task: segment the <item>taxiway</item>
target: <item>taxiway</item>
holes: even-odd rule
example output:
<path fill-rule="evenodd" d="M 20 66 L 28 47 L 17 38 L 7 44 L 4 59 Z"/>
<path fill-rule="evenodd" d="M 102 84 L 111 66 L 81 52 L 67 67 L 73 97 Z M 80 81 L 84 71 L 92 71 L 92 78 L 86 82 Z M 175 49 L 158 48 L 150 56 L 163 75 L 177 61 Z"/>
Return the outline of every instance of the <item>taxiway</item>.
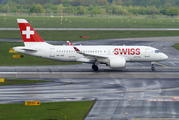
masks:
<path fill-rule="evenodd" d="M 92 45 L 96 44 L 103 45 L 148 45 L 157 48 L 169 56 L 169 60 L 158 62 L 155 66 L 157 71 L 151 71 L 150 68 L 151 67 L 150 63 L 137 62 L 135 63 L 127 63 L 126 68 L 124 69 L 111 69 L 103 65 L 99 66 L 99 71 L 97 72 L 92 71 L 91 65 L 87 64 L 62 66 L 0 66 L 0 77 L 7 78 L 21 78 L 32 79 L 49 80 L 54 82 L 43 83 L 23 85 L 0 86 L 0 104 L 9 103 L 23 103 L 24 101 L 37 100 L 44 102 L 67 101 L 96 100 L 96 101 L 93 107 L 84 120 L 104 119 L 105 120 L 123 120 L 149 118 L 153 119 L 160 118 L 179 118 L 179 97 L 178 93 L 179 89 L 179 51 L 171 46 L 179 41 L 179 37 L 154 37 L 150 38 L 136 38 L 114 39 L 103 40 L 81 41 L 73 44 Z M 66 44 L 65 42 L 57 41 L 48 41 L 49 43 Z"/>

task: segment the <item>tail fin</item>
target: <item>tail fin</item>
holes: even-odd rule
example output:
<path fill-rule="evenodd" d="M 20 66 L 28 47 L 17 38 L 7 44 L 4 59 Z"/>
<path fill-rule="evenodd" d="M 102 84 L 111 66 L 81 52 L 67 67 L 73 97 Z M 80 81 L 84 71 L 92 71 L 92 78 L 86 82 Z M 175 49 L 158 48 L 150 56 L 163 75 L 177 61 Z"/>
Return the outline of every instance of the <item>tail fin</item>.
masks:
<path fill-rule="evenodd" d="M 69 41 L 67 41 L 67 42 L 69 46 L 73 46 L 73 44 Z"/>
<path fill-rule="evenodd" d="M 38 43 L 40 42 L 43 43 L 41 42 L 46 43 L 44 41 L 37 33 L 25 19 L 17 19 L 17 20 L 21 33 L 25 46 L 30 46 L 38 42 Z"/>

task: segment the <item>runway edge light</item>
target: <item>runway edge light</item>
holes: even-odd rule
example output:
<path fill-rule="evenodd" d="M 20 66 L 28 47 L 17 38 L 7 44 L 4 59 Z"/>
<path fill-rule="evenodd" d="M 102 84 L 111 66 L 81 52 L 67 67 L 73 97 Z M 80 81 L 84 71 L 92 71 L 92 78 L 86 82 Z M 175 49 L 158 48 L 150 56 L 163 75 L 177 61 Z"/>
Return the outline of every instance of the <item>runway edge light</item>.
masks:
<path fill-rule="evenodd" d="M 39 101 L 25 101 L 25 105 L 28 106 L 37 106 L 41 105 L 41 102 Z"/>
<path fill-rule="evenodd" d="M 5 82 L 4 78 L 0 78 L 0 82 Z"/>

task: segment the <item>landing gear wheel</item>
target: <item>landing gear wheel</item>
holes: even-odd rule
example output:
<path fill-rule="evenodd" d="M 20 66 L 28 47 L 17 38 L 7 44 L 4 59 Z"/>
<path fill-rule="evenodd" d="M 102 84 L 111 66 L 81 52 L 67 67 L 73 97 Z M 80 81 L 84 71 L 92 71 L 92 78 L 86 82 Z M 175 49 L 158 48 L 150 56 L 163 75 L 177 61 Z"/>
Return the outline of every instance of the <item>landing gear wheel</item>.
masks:
<path fill-rule="evenodd" d="M 153 71 L 155 71 L 155 67 L 152 66 L 151 69 Z"/>
<path fill-rule="evenodd" d="M 98 71 L 98 66 L 94 65 L 92 65 L 92 69 L 95 71 Z"/>
<path fill-rule="evenodd" d="M 155 71 L 155 67 L 154 66 L 155 62 L 151 62 L 152 67 L 151 68 L 152 71 Z"/>

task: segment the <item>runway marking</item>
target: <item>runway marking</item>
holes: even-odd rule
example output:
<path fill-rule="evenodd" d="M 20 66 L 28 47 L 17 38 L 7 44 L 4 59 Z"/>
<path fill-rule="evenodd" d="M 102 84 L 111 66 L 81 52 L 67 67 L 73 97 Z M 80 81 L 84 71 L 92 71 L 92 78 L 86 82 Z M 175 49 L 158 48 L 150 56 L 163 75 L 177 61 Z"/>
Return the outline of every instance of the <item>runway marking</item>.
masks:
<path fill-rule="evenodd" d="M 175 101 L 179 101 L 178 99 L 147 99 L 147 101 L 153 101 L 157 102 L 166 101 L 173 101 L 171 102 Z"/>
<path fill-rule="evenodd" d="M 162 64 L 160 64 L 156 62 L 155 64 L 165 67 L 169 67 Z"/>
<path fill-rule="evenodd" d="M 177 88 L 172 88 L 162 89 L 148 90 L 140 90 L 126 91 L 118 91 L 104 92 L 95 92 L 81 93 L 72 93 L 74 92 L 69 93 L 65 93 L 66 95 L 69 94 L 67 95 L 71 94 L 73 95 L 76 94 L 96 94 L 111 93 L 123 93 L 136 92 L 140 92 L 155 91 L 166 91 L 177 90 L 175 89 L 179 90 L 179 87 L 175 87 Z M 42 91 L 41 93 L 37 94 L 39 93 L 34 94 L 22 95 L 0 95 L 1 96 L 30 96 L 37 95 L 41 95 Z M 65 94 L 63 93 L 56 93 L 56 95 L 64 94 L 63 95 Z M 1 93 L 3 93 L 2 91 Z M 45 93 L 43 95 L 46 93 L 42 92 Z"/>
<path fill-rule="evenodd" d="M 179 97 L 179 96 L 152 96 L 155 97 Z"/>

